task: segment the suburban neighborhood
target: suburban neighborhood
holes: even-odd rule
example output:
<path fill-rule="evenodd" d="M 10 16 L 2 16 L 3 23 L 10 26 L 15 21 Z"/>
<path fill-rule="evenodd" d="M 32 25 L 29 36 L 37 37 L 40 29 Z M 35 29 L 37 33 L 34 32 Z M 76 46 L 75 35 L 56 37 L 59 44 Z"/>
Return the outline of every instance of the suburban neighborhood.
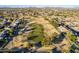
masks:
<path fill-rule="evenodd" d="M 28 7 L 26 8 L 0 8 L 0 53 L 6 53 L 4 52 L 9 53 L 79 53 L 79 8 L 71 8 L 55 7 L 44 7 L 40 8 L 34 7 Z"/>

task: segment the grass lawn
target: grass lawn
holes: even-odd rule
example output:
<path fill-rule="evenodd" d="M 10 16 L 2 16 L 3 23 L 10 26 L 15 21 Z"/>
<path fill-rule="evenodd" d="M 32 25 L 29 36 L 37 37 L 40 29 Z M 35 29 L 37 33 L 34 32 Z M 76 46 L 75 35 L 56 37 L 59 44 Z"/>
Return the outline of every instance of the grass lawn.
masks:
<path fill-rule="evenodd" d="M 37 42 L 41 41 L 41 42 L 45 39 L 43 35 L 43 29 L 42 25 L 36 24 L 32 24 L 31 26 L 35 28 L 29 35 L 28 39 L 31 40 L 35 41 L 33 42 Z"/>

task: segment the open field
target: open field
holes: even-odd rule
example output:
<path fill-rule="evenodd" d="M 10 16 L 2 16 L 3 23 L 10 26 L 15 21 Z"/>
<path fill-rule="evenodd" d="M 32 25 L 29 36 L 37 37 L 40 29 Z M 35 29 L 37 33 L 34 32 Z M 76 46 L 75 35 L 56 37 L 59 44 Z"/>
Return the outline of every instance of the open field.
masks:
<path fill-rule="evenodd" d="M 39 8 L 31 7 L 29 8 L 0 8 L 0 48 L 1 52 L 6 53 L 4 52 L 11 53 L 18 53 L 16 52 L 21 53 L 78 53 L 79 51 L 79 9 L 77 8 L 59 8 L 51 7 Z"/>

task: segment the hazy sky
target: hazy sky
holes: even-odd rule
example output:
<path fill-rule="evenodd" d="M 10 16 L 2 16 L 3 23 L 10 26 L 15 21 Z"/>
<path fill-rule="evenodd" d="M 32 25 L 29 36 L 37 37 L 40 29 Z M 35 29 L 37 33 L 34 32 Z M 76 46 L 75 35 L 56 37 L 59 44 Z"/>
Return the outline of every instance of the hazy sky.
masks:
<path fill-rule="evenodd" d="M 0 7 L 16 7 L 14 8 L 21 7 L 50 7 L 48 6 L 53 7 L 63 7 L 70 8 L 79 7 L 79 0 L 0 0 Z"/>
<path fill-rule="evenodd" d="M 79 7 L 79 5 L 0 5 L 0 7 L 10 7 L 14 8 L 21 7 L 19 8 L 24 7 L 22 8 L 27 7 L 61 7 L 70 8 L 74 8 Z"/>

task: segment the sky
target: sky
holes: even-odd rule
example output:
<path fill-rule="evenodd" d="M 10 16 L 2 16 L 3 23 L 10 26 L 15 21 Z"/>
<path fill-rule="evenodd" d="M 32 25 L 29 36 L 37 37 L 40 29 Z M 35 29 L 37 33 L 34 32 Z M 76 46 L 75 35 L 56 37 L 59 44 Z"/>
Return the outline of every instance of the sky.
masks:
<path fill-rule="evenodd" d="M 79 7 L 79 0 L 0 0 L 0 7 L 14 7 L 12 8 L 16 7 L 14 8 L 21 7 L 50 7 L 48 6 L 53 7 L 63 7 L 70 8 Z"/>
<path fill-rule="evenodd" d="M 0 5 L 0 8 L 6 8 L 4 7 L 9 8 L 7 7 L 12 8 L 20 8 L 33 7 L 58 7 L 71 8 L 78 8 L 79 6 L 79 5 Z"/>

